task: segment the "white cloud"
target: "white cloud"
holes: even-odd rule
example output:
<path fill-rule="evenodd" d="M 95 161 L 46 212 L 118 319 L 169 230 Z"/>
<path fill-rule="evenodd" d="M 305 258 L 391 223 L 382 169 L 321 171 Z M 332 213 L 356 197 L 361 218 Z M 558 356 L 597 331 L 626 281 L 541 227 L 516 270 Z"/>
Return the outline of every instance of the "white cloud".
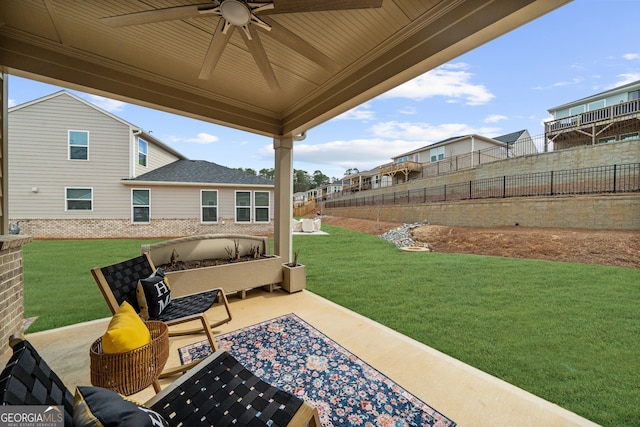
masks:
<path fill-rule="evenodd" d="M 375 136 L 381 138 L 396 139 L 414 141 L 422 141 L 425 146 L 451 137 L 472 134 L 478 134 L 483 135 L 496 132 L 497 128 L 489 127 L 475 128 L 466 124 L 458 123 L 452 123 L 439 125 L 435 126 L 428 123 L 388 121 L 379 123 L 372 127 L 371 130 Z"/>
<path fill-rule="evenodd" d="M 633 60 L 640 59 L 640 54 L 636 53 L 628 53 L 623 55 L 623 58 L 627 60 Z"/>
<path fill-rule="evenodd" d="M 407 115 L 413 115 L 417 114 L 417 110 L 415 107 L 407 106 L 405 107 L 404 107 L 398 111 L 400 114 Z"/>
<path fill-rule="evenodd" d="M 343 120 L 354 120 L 367 121 L 375 119 L 375 112 L 371 110 L 371 106 L 366 103 L 345 112 L 334 118 L 336 119 Z"/>
<path fill-rule="evenodd" d="M 627 84 L 640 80 L 640 72 L 635 72 L 637 73 L 627 73 L 619 74 L 616 76 L 618 79 L 615 83 L 611 85 L 608 89 L 610 89 Z"/>
<path fill-rule="evenodd" d="M 554 87 L 559 87 L 571 85 L 576 84 L 578 84 L 584 81 L 584 78 L 580 77 L 576 77 L 570 80 L 560 81 L 553 84 L 551 85 Z"/>
<path fill-rule="evenodd" d="M 16 101 L 13 99 L 8 99 L 8 106 L 9 108 L 14 106 L 17 105 Z"/>
<path fill-rule="evenodd" d="M 508 118 L 507 116 L 495 114 L 494 114 L 487 116 L 483 121 L 486 123 L 496 123 L 503 120 L 507 120 Z"/>
<path fill-rule="evenodd" d="M 480 105 L 488 103 L 495 97 L 484 85 L 471 83 L 472 76 L 474 75 L 466 70 L 470 67 L 464 63 L 450 63 L 442 66 L 428 72 L 395 88 L 381 96 L 389 98 L 393 97 L 406 98 L 418 101 L 437 96 L 442 96 L 448 98 L 447 102 L 460 102 L 461 100 L 468 105 Z"/>
<path fill-rule="evenodd" d="M 184 140 L 185 142 L 201 144 L 211 144 L 216 142 L 220 139 L 217 136 L 205 133 L 198 133 L 196 137 L 194 138 L 188 138 Z"/>
<path fill-rule="evenodd" d="M 90 102 L 107 111 L 114 113 L 121 111 L 125 107 L 126 103 L 119 101 L 95 95 L 87 95 Z"/>

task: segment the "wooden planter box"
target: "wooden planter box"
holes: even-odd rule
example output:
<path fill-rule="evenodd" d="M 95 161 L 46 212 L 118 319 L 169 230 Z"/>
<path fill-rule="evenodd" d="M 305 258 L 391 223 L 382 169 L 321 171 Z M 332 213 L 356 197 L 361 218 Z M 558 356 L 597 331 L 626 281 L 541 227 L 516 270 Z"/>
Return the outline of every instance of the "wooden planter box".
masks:
<path fill-rule="evenodd" d="M 268 254 L 269 248 L 268 238 L 243 235 L 209 235 L 185 237 L 142 246 L 142 253 L 148 253 L 155 266 L 169 263 L 174 249 L 178 254 L 181 261 L 189 261 L 216 258 L 223 258 L 228 256 L 225 248 L 235 248 L 235 242 L 239 242 L 239 251 L 241 256 L 248 254 L 251 247 L 258 247 L 260 253 L 268 258 L 170 272 L 166 273 L 173 290 L 180 289 L 180 294 L 185 295 L 219 287 L 223 288 L 227 294 L 239 293 L 243 298 L 247 290 L 263 287 L 270 291 L 283 281 L 283 270 L 281 257 Z"/>

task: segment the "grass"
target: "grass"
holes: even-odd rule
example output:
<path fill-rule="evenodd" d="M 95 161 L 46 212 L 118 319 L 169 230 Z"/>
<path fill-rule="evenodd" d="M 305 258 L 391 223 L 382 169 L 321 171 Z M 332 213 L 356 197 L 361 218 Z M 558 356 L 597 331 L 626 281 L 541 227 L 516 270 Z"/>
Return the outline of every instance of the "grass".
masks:
<path fill-rule="evenodd" d="M 37 317 L 36 321 L 29 327 L 28 332 L 35 332 L 106 317 L 111 314 L 90 272 L 91 268 L 110 264 L 139 255 L 141 244 L 152 242 L 139 240 L 52 240 L 48 241 L 34 241 L 23 248 L 25 318 Z"/>
<path fill-rule="evenodd" d="M 307 265 L 307 286 L 309 290 L 467 363 L 603 425 L 638 426 L 640 418 L 640 389 L 637 378 L 640 367 L 640 315 L 640 270 L 580 264 L 481 256 L 399 251 L 387 242 L 364 233 L 323 225 L 329 236 L 293 236 L 294 250 L 300 252 L 300 262 Z M 107 316 L 109 311 L 89 273 L 90 268 L 137 255 L 143 242 L 131 240 L 105 240 L 101 241 L 36 241 L 24 247 L 26 316 L 40 316 L 29 332 Z"/>

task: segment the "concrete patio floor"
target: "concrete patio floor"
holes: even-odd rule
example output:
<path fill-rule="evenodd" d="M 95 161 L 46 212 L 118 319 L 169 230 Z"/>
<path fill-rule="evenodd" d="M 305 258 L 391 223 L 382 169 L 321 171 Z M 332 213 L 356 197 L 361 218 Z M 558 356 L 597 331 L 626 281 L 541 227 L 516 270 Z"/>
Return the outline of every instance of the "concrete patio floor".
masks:
<path fill-rule="evenodd" d="M 290 294 L 279 291 L 271 293 L 254 289 L 242 300 L 234 296 L 228 297 L 234 320 L 215 329 L 214 333 L 221 334 L 289 313 L 294 313 L 431 406 L 457 422 L 459 426 L 511 426 L 596 426 L 596 424 L 527 392 L 465 364 L 379 324 L 307 291 Z M 106 329 L 109 319 L 99 320 L 32 334 L 26 336 L 72 391 L 78 385 L 90 385 L 89 347 Z M 172 339 L 169 365 L 178 364 L 177 347 L 204 338 L 191 336 Z M 153 396 L 153 388 L 150 387 L 130 397 L 142 402 Z M 0 356 L 0 363 L 4 366 L 12 352 L 8 350 Z M 176 378 L 161 379 L 163 387 Z M 211 317 L 215 318 L 219 308 L 215 308 Z"/>

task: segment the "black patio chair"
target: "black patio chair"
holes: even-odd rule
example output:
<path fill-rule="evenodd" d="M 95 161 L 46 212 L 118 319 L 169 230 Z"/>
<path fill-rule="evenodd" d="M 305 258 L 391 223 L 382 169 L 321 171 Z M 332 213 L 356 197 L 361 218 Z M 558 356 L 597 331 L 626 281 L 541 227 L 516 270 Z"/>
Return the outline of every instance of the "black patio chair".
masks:
<path fill-rule="evenodd" d="M 320 427 L 318 410 L 300 399 L 261 380 L 237 361 L 233 356 L 222 349 L 205 358 L 203 362 L 163 390 L 143 405 L 161 414 L 170 426 L 262 427 L 274 427 L 283 426 L 300 427 L 305 426 Z M 73 396 L 56 373 L 52 370 L 28 341 L 15 338 L 11 343 L 14 353 L 0 375 L 0 405 L 62 405 L 64 409 L 65 426 L 73 426 Z"/>
<path fill-rule="evenodd" d="M 200 333 L 204 332 L 211 347 L 214 351 L 218 348 L 211 328 L 228 322 L 233 318 L 223 288 L 216 288 L 203 292 L 188 295 L 180 296 L 180 291 L 173 286 L 171 290 L 172 297 L 171 301 L 158 317 L 149 320 L 157 320 L 165 322 L 169 327 L 190 322 L 200 322 L 200 326 L 196 328 L 175 330 L 169 329 L 170 336 Z M 149 277 L 157 270 L 147 253 L 115 264 L 98 268 L 93 268 L 91 272 L 102 293 L 112 313 L 115 314 L 122 303 L 126 301 L 139 312 L 139 307 L 136 295 L 138 281 Z M 226 316 L 221 320 L 211 323 L 206 313 L 214 304 L 217 300 L 221 301 L 226 311 Z M 201 361 L 200 359 L 187 364 L 165 368 L 161 375 L 163 377 L 186 371 Z"/>

